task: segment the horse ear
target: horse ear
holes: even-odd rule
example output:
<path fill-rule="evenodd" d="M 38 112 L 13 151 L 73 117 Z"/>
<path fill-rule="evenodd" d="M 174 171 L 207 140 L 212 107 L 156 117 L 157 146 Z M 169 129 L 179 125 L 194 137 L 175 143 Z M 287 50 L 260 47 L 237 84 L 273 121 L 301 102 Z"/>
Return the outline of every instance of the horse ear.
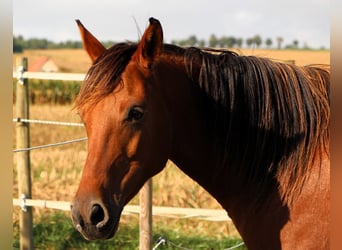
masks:
<path fill-rule="evenodd" d="M 137 56 L 139 64 L 142 66 L 146 68 L 150 68 L 153 63 L 158 57 L 162 53 L 163 43 L 163 33 L 161 25 L 159 21 L 158 20 L 151 17 L 149 20 L 149 26 L 145 31 L 138 45 L 137 51 L 135 56 Z"/>
<path fill-rule="evenodd" d="M 88 54 L 92 62 L 94 62 L 106 49 L 91 33 L 87 30 L 79 20 L 76 20 L 79 30 L 82 40 L 84 48 Z"/>

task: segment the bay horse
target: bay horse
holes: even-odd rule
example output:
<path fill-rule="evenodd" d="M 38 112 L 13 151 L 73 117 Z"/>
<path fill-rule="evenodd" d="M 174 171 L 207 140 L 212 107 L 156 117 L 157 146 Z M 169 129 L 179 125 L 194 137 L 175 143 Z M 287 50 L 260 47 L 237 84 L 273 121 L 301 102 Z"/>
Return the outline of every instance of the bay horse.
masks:
<path fill-rule="evenodd" d="M 168 159 L 172 160 L 180 169 L 207 190 L 226 210 L 249 249 L 329 249 L 330 171 L 329 136 L 330 110 L 329 92 L 330 86 L 330 66 L 299 66 L 281 63 L 253 56 L 244 56 L 228 51 L 180 47 L 164 43 L 162 27 L 158 20 L 150 17 L 149 24 L 138 43 L 118 43 L 107 49 L 77 20 L 84 46 L 92 61 L 92 65 L 80 90 L 75 105 L 85 125 L 88 138 L 88 153 L 79 186 L 71 206 L 71 213 L 74 226 L 87 239 L 109 239 L 115 234 L 123 208 L 148 179 L 162 170 Z"/>

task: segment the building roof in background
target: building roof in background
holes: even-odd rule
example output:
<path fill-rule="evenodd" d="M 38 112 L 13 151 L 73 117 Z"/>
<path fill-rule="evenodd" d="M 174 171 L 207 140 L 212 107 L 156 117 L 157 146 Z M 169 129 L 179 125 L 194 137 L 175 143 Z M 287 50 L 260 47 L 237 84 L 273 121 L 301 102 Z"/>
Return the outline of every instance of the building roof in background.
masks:
<path fill-rule="evenodd" d="M 29 63 L 28 67 L 28 71 L 33 72 L 57 72 L 59 69 L 57 65 L 55 64 L 53 60 L 48 57 L 44 56 L 43 56 L 36 59 L 30 63 Z"/>

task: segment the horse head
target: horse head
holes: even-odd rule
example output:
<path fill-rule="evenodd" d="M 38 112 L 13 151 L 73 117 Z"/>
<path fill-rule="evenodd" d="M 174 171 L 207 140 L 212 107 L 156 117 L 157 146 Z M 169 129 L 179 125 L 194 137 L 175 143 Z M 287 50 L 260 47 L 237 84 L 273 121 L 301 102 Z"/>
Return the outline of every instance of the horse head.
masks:
<path fill-rule="evenodd" d="M 127 53 L 112 57 L 109 54 L 121 49 L 120 45 L 107 49 L 77 20 L 85 49 L 90 57 L 93 63 L 76 102 L 77 108 L 86 128 L 88 139 L 88 153 L 79 187 L 71 206 L 72 219 L 75 227 L 88 239 L 106 239 L 111 237 L 115 234 L 121 213 L 123 208 L 149 178 L 163 169 L 168 158 L 170 141 L 170 118 L 160 95 L 150 90 L 156 81 L 153 69 L 162 52 L 163 44 L 163 35 L 161 25 L 156 19 L 150 18 L 150 23 L 138 44 L 128 46 Z M 113 63 L 120 69 L 115 73 L 110 72 L 113 66 L 109 63 Z M 121 62 L 123 56 L 126 56 L 125 63 Z M 112 62 L 117 58 L 118 62 Z"/>

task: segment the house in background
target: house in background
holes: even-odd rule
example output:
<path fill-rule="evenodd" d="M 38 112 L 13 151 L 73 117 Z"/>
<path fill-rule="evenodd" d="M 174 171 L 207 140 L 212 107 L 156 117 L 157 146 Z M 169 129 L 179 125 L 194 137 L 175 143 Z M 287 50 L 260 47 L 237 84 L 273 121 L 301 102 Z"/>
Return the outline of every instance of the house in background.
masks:
<path fill-rule="evenodd" d="M 59 67 L 55 64 L 53 60 L 45 56 L 44 56 L 36 59 L 35 60 L 28 64 L 28 71 L 33 72 L 55 72 L 59 71 Z"/>

